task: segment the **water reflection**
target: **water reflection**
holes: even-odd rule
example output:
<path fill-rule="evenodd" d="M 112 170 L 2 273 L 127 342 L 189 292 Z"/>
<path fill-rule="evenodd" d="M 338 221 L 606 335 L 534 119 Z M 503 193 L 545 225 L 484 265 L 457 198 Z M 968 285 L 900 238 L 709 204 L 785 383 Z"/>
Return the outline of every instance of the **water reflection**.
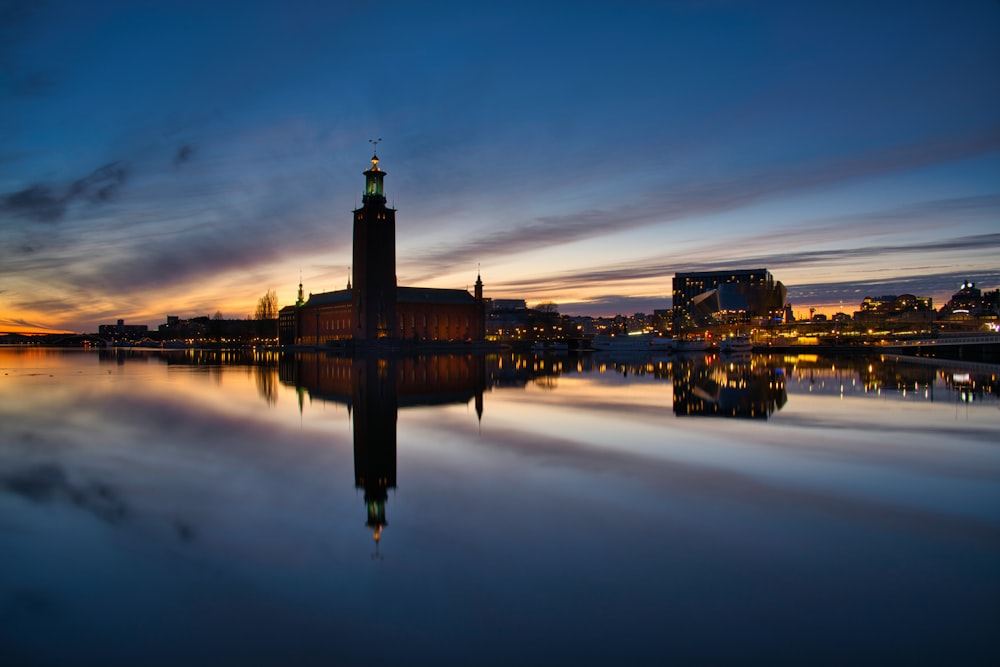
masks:
<path fill-rule="evenodd" d="M 788 370 L 788 383 L 811 394 L 842 396 L 850 394 L 881 396 L 891 395 L 904 400 L 911 400 L 972 402 L 1000 396 L 996 365 L 955 361 L 891 356 L 857 356 L 827 357 L 805 354 L 801 355 L 786 355 L 781 358 Z"/>
<path fill-rule="evenodd" d="M 402 405 L 477 401 L 477 410 L 482 411 L 482 392 L 497 388 L 523 388 L 528 385 L 555 390 L 560 376 L 606 375 L 666 382 L 673 385 L 673 412 L 678 417 L 696 415 L 759 419 L 771 418 L 797 393 L 835 396 L 856 395 L 893 396 L 907 400 L 942 400 L 967 403 L 995 400 L 1000 394 L 996 365 L 881 355 L 752 354 L 723 356 L 713 353 L 665 356 L 595 354 L 576 356 L 536 355 L 510 351 L 502 353 L 425 355 L 381 360 L 392 367 L 402 391 Z M 356 360 L 322 353 L 285 354 L 271 351 L 239 350 L 230 351 L 208 350 L 151 351 L 138 349 L 112 349 L 99 351 L 101 363 L 147 363 L 153 358 L 171 367 L 182 366 L 219 380 L 225 368 L 241 367 L 251 374 L 260 397 L 272 407 L 277 401 L 279 384 L 297 387 L 304 396 L 353 405 L 353 379 L 362 370 L 352 368 Z"/>
<path fill-rule="evenodd" d="M 676 416 L 708 416 L 755 419 L 767 419 L 775 412 L 783 407 L 787 400 L 785 385 L 784 368 L 767 357 L 759 357 L 755 360 L 749 355 L 724 358 L 710 355 L 675 359 L 672 366 L 673 396 L 673 411 Z"/>
<path fill-rule="evenodd" d="M 0 579 L 0 655 L 4 664 L 287 664 L 290 654 L 296 664 L 747 664 L 814 664 L 818 654 L 831 664 L 996 664 L 1000 484 L 996 368 L 873 357 L 762 355 L 730 360 L 708 353 L 691 358 L 548 357 L 513 353 L 386 358 L 177 351 L 92 353 L 0 350 L 0 550 L 5 554 Z M 735 418 L 690 419 L 688 409 Z"/>
<path fill-rule="evenodd" d="M 54 463 L 39 463 L 26 468 L 0 473 L 0 487 L 26 500 L 40 505 L 59 502 L 67 502 L 110 524 L 119 523 L 127 517 L 128 511 L 127 504 L 115 487 L 105 482 L 97 481 L 78 482 L 72 481 L 62 466 Z"/>
<path fill-rule="evenodd" d="M 372 356 L 341 357 L 308 353 L 283 358 L 280 368 L 280 379 L 283 384 L 296 387 L 300 399 L 307 394 L 310 398 L 346 404 L 352 414 L 355 487 L 363 491 L 366 510 L 366 526 L 372 530 L 377 559 L 383 530 L 387 524 L 386 511 L 388 492 L 396 487 L 397 415 L 399 408 L 475 402 L 476 415 L 481 418 L 483 411 L 483 394 L 487 386 L 486 359 L 485 355 L 439 355 L 401 358 Z M 519 373 L 494 374 L 506 382 Z M 494 370 L 499 371 L 501 366 L 494 363 Z"/>
<path fill-rule="evenodd" d="M 269 406 L 276 405 L 278 394 L 278 375 L 277 370 L 279 363 L 285 356 L 276 351 L 247 349 L 221 350 L 198 349 L 152 350 L 140 348 L 100 348 L 97 355 L 100 363 L 122 366 L 127 362 L 131 364 L 144 363 L 156 360 L 170 367 L 182 367 L 186 370 L 205 373 L 218 383 L 227 368 L 243 368 L 252 375 L 258 394 Z"/>

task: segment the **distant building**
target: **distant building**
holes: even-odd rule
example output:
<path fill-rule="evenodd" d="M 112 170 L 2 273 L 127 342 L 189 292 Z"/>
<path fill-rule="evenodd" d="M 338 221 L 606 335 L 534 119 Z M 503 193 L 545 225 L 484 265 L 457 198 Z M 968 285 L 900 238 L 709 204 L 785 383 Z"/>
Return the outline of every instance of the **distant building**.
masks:
<path fill-rule="evenodd" d="M 206 333 L 209 320 L 207 316 L 183 319 L 175 315 L 167 315 L 165 323 L 158 325 L 158 331 L 159 335 L 162 340 L 182 339 L 195 339 L 204 337 Z"/>
<path fill-rule="evenodd" d="M 194 340 L 223 343 L 249 343 L 274 340 L 278 322 L 273 319 L 223 319 L 219 316 L 212 318 L 201 316 L 185 319 L 168 314 L 166 323 L 159 325 L 156 337 L 160 340 Z"/>
<path fill-rule="evenodd" d="M 526 301 L 523 299 L 494 299 L 491 303 L 491 311 L 527 311 L 527 306 Z"/>
<path fill-rule="evenodd" d="M 775 280 L 768 270 L 762 268 L 749 270 L 677 273 L 673 280 L 673 307 L 672 311 L 674 332 L 686 328 L 745 322 L 782 320 L 787 291 L 781 282 Z"/>
<path fill-rule="evenodd" d="M 568 335 L 574 336 L 591 336 L 597 333 L 595 318 L 588 316 L 566 316 Z"/>
<path fill-rule="evenodd" d="M 984 312 L 986 304 L 981 290 L 975 286 L 974 282 L 965 281 L 961 287 L 941 309 L 942 315 L 966 315 L 972 317 L 976 317 L 980 315 Z"/>
<path fill-rule="evenodd" d="M 961 287 L 940 310 L 940 320 L 954 324 L 959 323 L 975 324 L 986 323 L 994 324 L 1000 315 L 1000 290 L 993 290 L 984 292 L 972 282 L 966 280 Z"/>
<path fill-rule="evenodd" d="M 283 308 L 279 313 L 279 338 L 282 343 L 321 345 L 340 342 L 368 345 L 384 342 L 481 341 L 485 339 L 485 305 L 482 280 L 477 276 L 474 295 L 465 290 L 397 286 L 395 244 L 395 210 L 386 206 L 383 181 L 386 174 L 378 165 L 377 153 L 371 158 L 372 165 L 364 174 L 366 178 L 362 207 L 353 211 L 353 284 L 349 281 L 346 289 L 309 295 L 309 299 L 303 299 L 301 283 L 298 304 Z"/>
<path fill-rule="evenodd" d="M 559 314 L 553 304 L 544 304 L 537 308 L 527 308 L 524 300 L 510 299 L 501 299 L 492 302 L 486 318 L 486 335 L 492 340 L 504 342 L 553 341 L 574 337 L 581 334 L 583 330 L 567 316 Z"/>
<path fill-rule="evenodd" d="M 983 302 L 984 312 L 982 316 L 997 319 L 1000 315 L 1000 288 L 991 291 L 983 292 Z"/>
<path fill-rule="evenodd" d="M 672 330 L 672 309 L 654 309 L 652 318 L 654 330 L 661 332 L 668 332 Z"/>
<path fill-rule="evenodd" d="M 865 297 L 854 317 L 855 321 L 865 325 L 882 324 L 931 323 L 935 318 L 936 314 L 933 307 L 933 300 L 929 297 L 918 297 L 912 294 L 886 295 L 876 297 Z"/>
<path fill-rule="evenodd" d="M 909 312 L 924 312 L 933 311 L 933 302 L 931 297 L 917 297 L 911 294 L 897 295 L 888 295 L 877 297 L 865 297 L 860 306 L 859 312 L 864 314 L 891 315 Z"/>
<path fill-rule="evenodd" d="M 529 320 L 529 312 L 525 300 L 521 299 L 493 299 L 486 317 L 487 336 L 494 340 L 507 341 L 513 341 L 529 339 L 531 328 Z"/>
<path fill-rule="evenodd" d="M 148 336 L 148 325 L 126 325 L 123 319 L 119 319 L 116 324 L 99 325 L 98 330 L 98 335 L 115 343 L 122 342 L 135 342 L 140 341 Z"/>

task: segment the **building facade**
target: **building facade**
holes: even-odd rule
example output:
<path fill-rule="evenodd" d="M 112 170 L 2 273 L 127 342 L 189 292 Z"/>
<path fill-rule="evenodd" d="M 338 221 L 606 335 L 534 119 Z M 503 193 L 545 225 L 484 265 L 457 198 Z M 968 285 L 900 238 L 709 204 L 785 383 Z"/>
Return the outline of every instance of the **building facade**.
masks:
<path fill-rule="evenodd" d="M 370 168 L 364 172 L 365 186 L 361 207 L 353 211 L 353 282 L 348 282 L 346 289 L 309 295 L 305 300 L 300 283 L 297 305 L 284 307 L 279 314 L 279 337 L 282 344 L 322 345 L 350 343 L 362 346 L 396 342 L 476 342 L 485 340 L 485 305 L 481 278 L 477 276 L 474 294 L 464 290 L 398 286 L 396 277 L 395 210 L 387 206 L 384 191 L 384 172 L 375 153 Z"/>
<path fill-rule="evenodd" d="M 125 342 L 136 342 L 140 341 L 148 336 L 148 325 L 126 325 L 123 319 L 118 319 L 116 324 L 107 324 L 99 325 L 98 330 L 99 336 L 116 343 Z"/>
<path fill-rule="evenodd" d="M 940 318 L 950 322 L 985 323 L 995 323 L 1000 316 L 1000 289 L 983 291 L 970 281 L 965 281 L 958 290 L 940 310 Z"/>
<path fill-rule="evenodd" d="M 874 297 L 866 296 L 854 314 L 854 321 L 867 325 L 884 324 L 933 322 L 936 316 L 932 297 L 919 297 L 912 294 L 886 295 Z"/>
<path fill-rule="evenodd" d="M 782 319 L 787 291 L 780 281 L 776 281 L 766 268 L 748 270 L 678 273 L 673 280 L 673 306 L 672 310 L 673 328 L 675 332 L 687 328 L 765 320 L 772 321 Z"/>

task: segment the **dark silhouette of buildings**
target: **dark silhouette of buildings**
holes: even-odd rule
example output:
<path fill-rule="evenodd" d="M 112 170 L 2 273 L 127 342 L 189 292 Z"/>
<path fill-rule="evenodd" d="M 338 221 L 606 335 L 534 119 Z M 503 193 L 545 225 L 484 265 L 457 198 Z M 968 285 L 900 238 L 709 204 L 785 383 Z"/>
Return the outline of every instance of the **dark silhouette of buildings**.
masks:
<path fill-rule="evenodd" d="M 965 317 L 970 318 L 989 317 L 996 318 L 1000 313 L 1000 290 L 996 290 L 984 292 L 971 281 L 965 281 L 961 287 L 941 309 L 941 315 L 950 318 L 958 318 Z"/>
<path fill-rule="evenodd" d="M 224 319 L 218 316 L 212 318 L 201 316 L 185 319 L 172 315 L 168 315 L 165 323 L 159 325 L 157 333 L 150 337 L 162 341 L 198 341 L 202 342 L 247 344 L 274 340 L 276 329 L 276 319 Z"/>
<path fill-rule="evenodd" d="M 303 298 L 301 283 L 297 305 L 284 307 L 279 314 L 279 337 L 282 344 L 324 345 L 334 343 L 348 343 L 365 346 L 381 343 L 444 341 L 482 341 L 485 337 L 485 310 L 482 279 L 477 275 L 474 295 L 465 290 L 397 286 L 395 232 L 395 210 L 386 206 L 383 171 L 376 153 L 371 159 L 372 165 L 364 174 L 366 179 L 362 206 L 353 212 L 353 284 L 349 281 L 346 289 L 309 295 L 307 300 Z"/>
<path fill-rule="evenodd" d="M 766 268 L 748 270 L 678 273 L 673 280 L 673 328 L 675 332 L 687 328 L 746 322 L 782 320 L 787 290 L 780 281 L 776 281 Z"/>
<path fill-rule="evenodd" d="M 126 325 L 123 319 L 118 319 L 116 324 L 112 325 L 111 324 L 99 325 L 98 330 L 98 335 L 114 343 L 133 342 L 137 342 L 142 340 L 147 337 L 149 332 L 147 325 Z"/>
<path fill-rule="evenodd" d="M 912 294 L 871 297 L 866 296 L 860 305 L 860 309 L 855 314 L 855 319 L 859 321 L 886 321 L 890 320 L 911 321 L 933 321 L 935 313 L 933 306 L 933 300 L 929 297 L 918 297 Z"/>

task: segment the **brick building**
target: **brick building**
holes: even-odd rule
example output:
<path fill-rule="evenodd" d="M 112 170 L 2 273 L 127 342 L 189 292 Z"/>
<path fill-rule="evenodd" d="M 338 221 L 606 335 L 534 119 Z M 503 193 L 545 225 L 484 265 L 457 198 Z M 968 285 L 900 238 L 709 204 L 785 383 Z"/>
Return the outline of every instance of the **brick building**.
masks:
<path fill-rule="evenodd" d="M 466 290 L 397 286 L 395 236 L 395 209 L 387 207 L 383 181 L 386 174 L 380 167 L 377 154 L 371 158 L 372 165 L 364 174 L 366 178 L 362 206 L 353 212 L 353 279 L 344 290 L 311 294 L 305 300 L 300 283 L 298 303 L 282 309 L 279 314 L 279 337 L 283 344 L 323 345 L 349 342 L 361 346 L 398 342 L 481 341 L 485 339 L 485 310 L 482 281 L 478 275 L 472 295 Z"/>

